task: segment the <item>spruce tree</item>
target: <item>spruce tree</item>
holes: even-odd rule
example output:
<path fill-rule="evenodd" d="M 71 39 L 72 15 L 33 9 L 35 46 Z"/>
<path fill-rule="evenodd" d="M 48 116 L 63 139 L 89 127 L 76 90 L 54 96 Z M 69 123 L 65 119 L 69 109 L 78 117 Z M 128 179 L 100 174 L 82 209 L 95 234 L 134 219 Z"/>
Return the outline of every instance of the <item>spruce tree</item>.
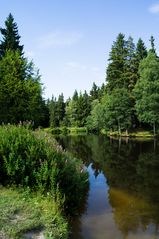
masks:
<path fill-rule="evenodd" d="M 92 101 L 96 99 L 98 99 L 99 89 L 99 88 L 95 83 L 94 81 L 93 84 L 91 91 L 90 89 L 90 93 L 91 101 Z"/>
<path fill-rule="evenodd" d="M 138 75 L 137 74 L 138 70 L 136 66 L 135 49 L 135 45 L 133 41 L 133 38 L 130 36 L 127 41 L 126 44 L 126 49 L 125 47 L 127 54 L 125 60 L 125 65 L 123 75 L 123 84 L 128 91 L 129 92 L 131 93 L 136 83 Z"/>
<path fill-rule="evenodd" d="M 56 110 L 57 116 L 58 126 L 60 126 L 61 125 L 65 115 L 65 106 L 63 93 L 59 95 L 57 102 Z"/>
<path fill-rule="evenodd" d="M 155 54 L 156 54 L 155 43 L 154 45 L 155 40 L 153 36 L 151 36 L 149 42 L 150 40 L 151 46 L 150 51 Z"/>
<path fill-rule="evenodd" d="M 23 53 L 23 45 L 20 45 L 20 37 L 18 31 L 18 27 L 16 23 L 15 24 L 14 19 L 11 13 L 10 13 L 5 22 L 5 28 L 0 28 L 0 32 L 2 35 L 2 39 L 0 43 L 0 57 L 3 57 L 5 54 L 7 50 L 17 51 L 17 49 L 22 57 Z"/>
<path fill-rule="evenodd" d="M 90 104 L 89 97 L 86 91 L 85 91 L 83 95 L 80 91 L 80 93 L 78 98 L 77 107 L 77 126 L 81 127 L 85 126 L 86 122 L 86 120 L 88 116 L 90 113 Z"/>
<path fill-rule="evenodd" d="M 75 90 L 73 95 L 72 100 L 77 101 L 78 99 L 78 94 L 77 90 Z"/>
<path fill-rule="evenodd" d="M 140 61 L 146 57 L 147 57 L 147 50 L 143 41 L 140 37 L 137 43 L 136 50 L 136 58 L 138 63 L 138 67 L 140 62 Z"/>
<path fill-rule="evenodd" d="M 127 54 L 125 36 L 121 33 L 119 33 L 115 42 L 113 43 L 112 48 L 110 53 L 109 62 L 110 62 L 107 68 L 107 72 L 106 77 L 107 86 L 106 86 L 109 93 L 111 93 L 114 88 L 118 88 L 123 87 L 124 82 L 123 81 L 123 75 L 125 68 L 125 61 Z"/>
<path fill-rule="evenodd" d="M 56 107 L 57 109 L 56 105 L 57 106 L 56 98 L 53 97 L 55 96 L 52 96 L 51 101 L 49 103 L 49 113 L 50 117 L 49 122 L 50 120 L 50 127 L 54 128 L 58 126 L 57 114 L 56 109 L 57 111 Z"/>

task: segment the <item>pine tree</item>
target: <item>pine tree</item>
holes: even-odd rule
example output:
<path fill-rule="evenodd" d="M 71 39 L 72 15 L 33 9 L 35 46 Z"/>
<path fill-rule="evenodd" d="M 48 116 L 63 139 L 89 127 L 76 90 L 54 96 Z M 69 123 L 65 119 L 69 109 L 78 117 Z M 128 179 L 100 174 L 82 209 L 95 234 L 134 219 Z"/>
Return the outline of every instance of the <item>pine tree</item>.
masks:
<path fill-rule="evenodd" d="M 78 93 L 76 89 L 73 95 L 72 100 L 77 101 L 78 99 Z"/>
<path fill-rule="evenodd" d="M 106 89 L 104 88 L 106 88 L 104 82 L 100 88 L 99 89 L 98 98 L 100 101 L 103 96 L 104 96 L 105 92 Z"/>
<path fill-rule="evenodd" d="M 57 114 L 56 109 L 57 104 L 56 99 L 56 97 L 55 99 L 53 95 L 52 98 L 50 102 L 49 103 L 49 110 L 50 120 L 49 118 L 50 123 L 50 127 L 54 128 L 58 126 Z"/>
<path fill-rule="evenodd" d="M 127 55 L 125 59 L 125 65 L 123 75 L 123 79 L 124 85 L 128 91 L 129 92 L 131 93 L 136 83 L 138 76 L 137 71 L 138 73 L 138 69 L 136 67 L 135 49 L 135 45 L 133 41 L 133 38 L 130 36 L 127 41 L 126 44 L 126 49 Z"/>
<path fill-rule="evenodd" d="M 14 21 L 14 19 L 11 13 L 10 13 L 8 17 L 5 22 L 5 28 L 0 28 L 0 32 L 2 35 L 2 39 L 0 45 L 0 57 L 3 57 L 5 54 L 7 50 L 17 51 L 17 49 L 22 57 L 23 53 L 23 45 L 20 45 L 20 37 L 18 33 L 18 29 L 17 25 Z"/>
<path fill-rule="evenodd" d="M 140 37 L 137 43 L 136 50 L 136 58 L 138 62 L 138 67 L 140 62 L 140 61 L 146 57 L 147 57 L 147 50 L 144 43 Z"/>
<path fill-rule="evenodd" d="M 65 106 L 63 93 L 61 94 L 60 94 L 57 101 L 57 105 L 56 110 L 57 116 L 58 126 L 60 126 L 61 125 L 65 115 Z"/>
<path fill-rule="evenodd" d="M 81 127 L 85 126 L 86 122 L 86 120 L 88 116 L 90 113 L 90 104 L 89 97 L 86 91 L 85 91 L 83 95 L 81 92 L 80 92 L 77 103 L 77 126 Z"/>
<path fill-rule="evenodd" d="M 151 36 L 149 42 L 150 40 L 151 46 L 150 51 L 155 54 L 156 54 L 155 43 L 154 45 L 155 40 L 153 36 Z"/>
<path fill-rule="evenodd" d="M 96 99 L 98 99 L 99 89 L 99 88 L 95 83 L 94 81 L 93 84 L 91 91 L 90 89 L 90 93 L 91 101 L 92 101 Z"/>
<path fill-rule="evenodd" d="M 127 54 L 125 36 L 121 33 L 119 33 L 115 42 L 113 43 L 112 48 L 110 54 L 109 62 L 110 62 L 107 68 L 107 73 L 106 80 L 107 84 L 106 86 L 109 93 L 111 93 L 114 88 L 119 88 L 124 86 L 123 78 L 123 74 L 125 70 L 125 61 Z"/>

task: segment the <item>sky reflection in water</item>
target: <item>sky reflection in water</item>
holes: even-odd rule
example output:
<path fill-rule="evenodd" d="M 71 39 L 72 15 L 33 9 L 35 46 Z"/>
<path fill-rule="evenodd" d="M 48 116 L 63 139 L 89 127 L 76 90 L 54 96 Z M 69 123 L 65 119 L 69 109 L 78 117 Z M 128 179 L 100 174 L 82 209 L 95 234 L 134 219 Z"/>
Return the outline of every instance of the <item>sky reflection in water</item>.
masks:
<path fill-rule="evenodd" d="M 81 158 L 88 169 L 89 175 L 90 186 L 89 190 L 78 217 L 73 218 L 71 239 L 155 239 L 159 238 L 159 151 L 158 142 L 148 141 L 125 141 L 111 140 L 103 136 L 79 136 L 75 137 L 66 137 L 58 139 L 63 146 L 79 158 Z"/>

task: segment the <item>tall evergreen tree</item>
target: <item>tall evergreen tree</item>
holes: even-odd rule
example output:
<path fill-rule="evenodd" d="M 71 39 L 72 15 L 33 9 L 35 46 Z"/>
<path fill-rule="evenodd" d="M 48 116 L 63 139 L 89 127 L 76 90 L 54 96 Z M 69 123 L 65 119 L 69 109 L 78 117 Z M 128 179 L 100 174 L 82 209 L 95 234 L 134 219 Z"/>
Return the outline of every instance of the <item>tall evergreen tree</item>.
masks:
<path fill-rule="evenodd" d="M 82 127 L 85 126 L 86 122 L 86 120 L 90 112 L 90 104 L 89 97 L 86 91 L 85 91 L 83 95 L 80 91 L 79 97 L 77 103 L 77 117 L 76 115 L 77 119 L 76 118 L 77 122 L 78 123 L 76 123 L 78 127 Z"/>
<path fill-rule="evenodd" d="M 154 44 L 155 40 L 153 36 L 151 36 L 149 42 L 150 40 L 151 46 L 150 51 L 155 54 L 156 54 L 155 43 Z"/>
<path fill-rule="evenodd" d="M 56 107 L 57 109 L 56 105 L 57 106 L 56 98 L 54 98 L 53 95 L 49 103 L 49 110 L 50 120 L 49 118 L 50 122 L 50 127 L 54 128 L 58 126 L 57 114 L 56 109 L 57 111 Z"/>
<path fill-rule="evenodd" d="M 104 82 L 101 87 L 99 89 L 98 98 L 99 100 L 104 96 L 106 88 Z"/>
<path fill-rule="evenodd" d="M 137 80 L 138 74 L 137 76 L 138 68 L 136 66 L 135 49 L 135 45 L 133 41 L 133 38 L 130 36 L 127 41 L 126 44 L 126 48 L 125 50 L 127 53 L 125 60 L 125 65 L 123 75 L 123 81 L 124 85 L 128 91 L 129 92 L 131 92 L 135 85 Z"/>
<path fill-rule="evenodd" d="M 63 93 L 59 95 L 57 102 L 57 106 L 56 110 L 57 116 L 58 126 L 60 126 L 64 118 L 65 114 L 65 106 Z"/>
<path fill-rule="evenodd" d="M 136 58 L 138 62 L 139 63 L 140 63 L 140 61 L 146 57 L 147 57 L 147 50 L 143 41 L 140 37 L 137 43 L 136 50 Z M 139 66 L 139 64 L 137 65 Z"/>
<path fill-rule="evenodd" d="M 106 77 L 107 86 L 106 86 L 109 93 L 115 88 L 118 88 L 123 87 L 124 84 L 123 79 L 123 74 L 125 70 L 125 59 L 127 55 L 126 46 L 125 36 L 121 33 L 119 33 L 115 42 L 113 43 L 112 48 L 110 53 L 109 62 L 110 62 L 107 68 L 107 72 Z"/>
<path fill-rule="evenodd" d="M 96 99 L 98 99 L 99 89 L 99 88 L 95 83 L 94 81 L 93 84 L 91 91 L 90 89 L 90 93 L 91 101 L 92 101 Z"/>
<path fill-rule="evenodd" d="M 17 49 L 22 57 L 23 53 L 23 45 L 20 45 L 20 37 L 18 31 L 18 27 L 16 23 L 15 24 L 14 19 L 11 13 L 10 13 L 8 17 L 5 22 L 5 28 L 0 28 L 0 32 L 2 35 L 2 39 L 0 43 L 0 57 L 3 57 L 5 54 L 7 50 L 17 51 Z"/>
<path fill-rule="evenodd" d="M 77 101 L 78 99 L 78 94 L 77 90 L 75 90 L 73 95 L 72 100 Z"/>

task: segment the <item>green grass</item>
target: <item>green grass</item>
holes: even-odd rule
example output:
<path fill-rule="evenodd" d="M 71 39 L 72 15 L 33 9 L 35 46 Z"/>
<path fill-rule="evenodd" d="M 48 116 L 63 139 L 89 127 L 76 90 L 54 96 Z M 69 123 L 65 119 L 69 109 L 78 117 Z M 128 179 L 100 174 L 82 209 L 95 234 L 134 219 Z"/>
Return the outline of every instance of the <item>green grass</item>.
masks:
<path fill-rule="evenodd" d="M 54 135 L 86 135 L 88 133 L 88 129 L 85 127 L 59 127 L 55 128 L 48 128 L 44 129 L 44 131 L 50 133 Z"/>
<path fill-rule="evenodd" d="M 68 226 L 66 220 L 62 216 L 61 211 L 58 204 L 55 200 L 51 195 L 43 196 L 38 193 L 32 193 L 28 190 L 17 189 L 0 187 L 0 238 L 13 239 L 20 239 L 25 238 L 26 233 L 35 233 L 43 235 L 43 238 L 64 239 L 68 238 Z"/>
<path fill-rule="evenodd" d="M 70 134 L 73 135 L 86 134 L 88 133 L 88 131 L 86 127 L 69 127 Z"/>
<path fill-rule="evenodd" d="M 56 141 L 51 134 L 43 131 L 31 131 L 22 126 L 9 126 L 0 126 L 0 180 L 2 187 L 0 187 L 0 238 L 6 239 L 24 238 L 25 232 L 36 229 L 43 232 L 50 239 L 64 239 L 68 237 L 67 222 L 62 218 L 63 213 L 71 215 L 76 213 L 81 201 L 85 194 L 88 187 L 88 173 L 84 170 L 82 161 L 77 159 L 67 152 L 63 151 L 61 146 Z"/>
<path fill-rule="evenodd" d="M 154 137 L 153 132 L 151 131 L 141 130 L 137 130 L 129 132 L 128 133 L 127 135 L 125 131 L 123 131 L 119 136 L 119 132 L 117 131 L 109 132 L 111 131 L 107 132 L 103 130 L 102 129 L 101 133 L 106 134 L 109 136 L 113 136 L 128 137 L 138 137 L 136 138 L 141 137 L 139 138 L 146 137 L 144 138 L 149 137 Z"/>

